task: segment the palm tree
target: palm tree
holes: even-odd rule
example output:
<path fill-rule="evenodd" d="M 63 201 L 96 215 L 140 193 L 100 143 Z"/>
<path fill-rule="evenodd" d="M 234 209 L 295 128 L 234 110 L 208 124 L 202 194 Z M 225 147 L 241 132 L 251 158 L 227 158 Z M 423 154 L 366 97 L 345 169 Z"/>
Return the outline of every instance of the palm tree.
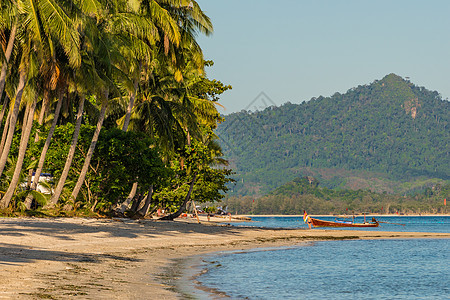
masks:
<path fill-rule="evenodd" d="M 85 180 L 92 156 L 94 152 L 106 114 L 106 110 L 108 105 L 110 89 L 117 92 L 117 86 L 113 80 L 123 80 L 123 73 L 115 66 L 119 61 L 123 61 L 119 47 L 121 38 L 119 34 L 112 34 L 109 30 L 108 22 L 100 23 L 91 23 L 90 31 L 86 30 L 85 35 L 89 42 L 94 46 L 88 55 L 89 55 L 93 64 L 92 71 L 101 82 L 96 82 L 98 88 L 102 94 L 97 96 L 101 99 L 101 108 L 94 134 L 81 171 L 76 184 L 71 195 L 71 199 L 75 202 L 79 192 Z M 67 205 L 65 209 L 70 209 Z"/>
<path fill-rule="evenodd" d="M 55 130 L 62 104 L 63 100 L 60 94 L 55 111 L 54 116 L 51 127 L 47 136 L 44 146 L 42 150 L 36 171 L 35 170 L 34 180 L 31 186 L 31 190 L 36 190 L 38 184 L 45 160 L 46 154 L 49 148 L 53 134 Z M 24 204 L 25 204 L 26 209 L 30 209 L 32 204 L 33 194 L 30 193 L 27 197 Z"/>
<path fill-rule="evenodd" d="M 4 59 L 2 59 L 2 66 L 0 74 L 0 103 L 1 101 L 5 85 L 6 77 L 8 66 L 10 60 L 14 45 L 17 31 L 17 16 L 16 18 L 17 10 L 17 6 L 11 1 L 6 1 L 6 4 L 1 3 L 2 12 L 0 15 L 0 36 L 4 37 L 6 42 L 6 34 L 9 30 L 9 37 L 7 38 L 8 42 L 4 47 L 5 48 L 4 55 Z M 1 124 L 2 119 L 1 117 L 0 122 Z"/>
<path fill-rule="evenodd" d="M 6 139 L 6 138 L 8 131 L 9 123 L 11 114 L 11 110 L 8 111 L 7 117 L 5 121 L 5 126 L 3 130 L 0 145 L 0 157 L 2 153 L 3 152 L 4 146 Z M 4 104 L 5 106 L 7 105 L 5 104 Z"/>
<path fill-rule="evenodd" d="M 157 1 L 141 1 L 139 9 L 128 13 L 133 13 L 136 21 L 131 27 L 127 26 L 130 29 L 136 28 L 139 30 L 127 30 L 127 37 L 129 45 L 126 49 L 128 55 L 131 61 L 137 62 L 129 68 L 131 76 L 134 82 L 131 93 L 122 128 L 123 131 L 127 131 L 131 116 L 131 112 L 134 105 L 142 68 L 144 63 L 152 60 L 153 53 L 152 48 L 156 41 L 160 41 L 162 35 L 166 44 L 171 43 L 178 46 L 180 42 L 180 33 L 178 25 L 174 19 L 170 15 L 168 11 Z M 169 5 L 175 5 L 180 1 L 163 1 Z M 123 20 L 119 23 L 123 25 Z"/>
<path fill-rule="evenodd" d="M 75 126 L 73 136 L 64 168 L 60 177 L 58 183 L 52 196 L 50 200 L 49 206 L 53 206 L 56 205 L 60 197 L 67 179 L 73 159 L 75 152 L 78 139 L 80 131 L 85 99 L 84 93 L 82 93 L 79 102 L 78 112 L 77 113 Z"/>
<path fill-rule="evenodd" d="M 193 176 L 192 180 L 191 180 L 188 192 L 184 200 L 180 206 L 180 208 L 174 213 L 167 216 L 161 218 L 161 220 L 171 220 L 171 221 L 180 216 L 186 209 L 187 203 L 190 201 L 193 189 L 196 182 L 197 177 L 197 173 L 194 173 Z"/>
<path fill-rule="evenodd" d="M 85 162 L 84 163 L 76 184 L 73 190 L 71 195 L 71 199 L 75 201 L 81 188 L 84 183 L 91 160 L 98 140 L 104 119 L 105 119 L 106 111 L 108 104 L 108 98 L 109 92 L 107 89 L 104 93 L 104 99 L 102 99 L 102 105 L 99 117 L 97 122 L 96 129 L 92 138 L 90 146 L 85 158 Z"/>
<path fill-rule="evenodd" d="M 0 176 L 2 175 L 6 164 L 14 133 L 17 119 L 24 89 L 26 84 L 27 72 L 25 69 L 27 67 L 23 64 L 21 64 L 20 71 L 20 76 L 19 83 L 17 89 L 15 100 L 13 109 L 11 113 L 8 129 L 8 131 L 5 143 L 0 159 Z"/>
<path fill-rule="evenodd" d="M 34 118 L 34 114 L 36 106 L 37 98 L 36 94 L 32 103 L 29 103 L 27 108 L 28 112 L 24 114 L 24 119 L 23 130 L 20 143 L 19 150 L 13 177 L 12 178 L 8 189 L 3 197 L 0 201 L 0 208 L 7 208 L 13 196 L 19 182 L 20 175 L 29 139 Z"/>
<path fill-rule="evenodd" d="M 73 69 L 68 66 L 66 55 L 55 55 L 50 61 L 44 62 L 41 67 L 42 73 L 42 78 L 43 98 L 38 120 L 38 125 L 42 127 L 46 112 L 51 103 L 50 95 L 52 90 L 57 90 L 57 100 L 56 107 L 54 111 L 53 118 L 47 137 L 40 155 L 37 167 L 35 171 L 34 180 L 32 184 L 31 183 L 33 176 L 33 169 L 29 169 L 27 188 L 29 188 L 33 191 L 36 190 L 45 161 L 48 149 L 49 149 L 54 132 L 60 116 L 61 108 L 65 100 L 64 95 L 68 88 L 68 83 L 70 79 L 69 75 L 73 73 Z M 25 208 L 30 209 L 32 204 L 34 193 L 29 193 L 24 202 Z M 39 130 L 37 130 L 34 142 L 36 144 L 39 140 Z M 56 51 L 60 54 L 62 51 Z M 61 65 L 66 67 L 60 67 Z M 32 158 L 33 161 L 36 158 Z"/>
<path fill-rule="evenodd" d="M 2 67 L 0 75 L 0 101 L 1 101 L 4 89 L 6 78 L 6 74 L 8 65 L 12 52 L 16 34 L 17 29 L 17 25 L 16 27 L 15 23 L 11 29 L 9 38 L 5 53 L 5 58 L 2 64 Z M 4 118 L 2 117 L 1 119 L 0 117 L 0 121 Z M 4 104 L 6 104 L 6 101 L 4 101 Z"/>
<path fill-rule="evenodd" d="M 62 192 L 73 160 L 81 126 L 85 100 L 85 91 L 81 89 L 75 89 L 79 94 L 79 104 L 75 121 L 75 127 L 71 144 L 66 161 L 65 165 L 54 192 L 47 207 L 53 206 L 57 203 Z M 92 64 L 92 60 L 87 55 L 82 46 L 80 52 L 81 61 L 79 67 L 74 69 L 66 69 L 64 81 L 69 81 L 70 79 L 66 74 L 75 74 L 71 80 L 74 82 L 79 82 L 92 89 L 95 89 L 93 82 L 97 82 L 97 78 L 93 78 L 86 72 L 87 66 Z M 41 153 L 32 188 L 32 190 L 36 189 L 40 174 L 42 170 L 48 148 L 50 144 L 52 136 L 56 126 L 62 103 L 62 96 L 60 96 L 56 107 L 53 121 L 43 149 Z M 93 18 L 97 18 L 101 12 L 102 8 L 100 3 L 95 0 L 78 2 L 76 3 L 80 5 L 78 8 L 83 13 L 79 17 L 79 21 L 82 25 L 81 31 L 82 33 L 87 23 Z M 57 70 L 60 68 L 57 63 L 49 64 L 48 81 L 51 83 Z M 28 209 L 31 205 L 32 197 L 28 197 L 25 204 Z M 43 118 L 45 108 L 43 106 L 39 119 L 39 123 Z M 44 91 L 44 93 L 53 87 L 48 84 Z M 57 56 L 53 58 L 58 62 L 61 58 Z M 65 88 L 65 83 L 61 85 Z M 86 35 L 82 34 L 83 38 Z"/>
<path fill-rule="evenodd" d="M 21 62 L 19 68 L 19 83 L 16 95 L 15 104 L 10 119 L 8 133 L 4 148 L 0 160 L 0 176 L 2 175 L 8 156 L 15 128 L 19 108 L 28 75 L 29 67 L 29 62 L 32 55 L 36 56 L 36 66 L 40 66 L 39 55 L 45 57 L 46 50 L 51 52 L 54 47 L 54 43 L 60 44 L 66 54 L 71 65 L 78 66 L 80 58 L 79 51 L 79 36 L 76 30 L 73 22 L 59 2 L 51 0 L 31 2 L 20 1 L 15 5 L 19 8 L 18 23 L 20 26 L 19 30 L 21 34 L 20 48 L 18 51 L 21 56 Z"/>

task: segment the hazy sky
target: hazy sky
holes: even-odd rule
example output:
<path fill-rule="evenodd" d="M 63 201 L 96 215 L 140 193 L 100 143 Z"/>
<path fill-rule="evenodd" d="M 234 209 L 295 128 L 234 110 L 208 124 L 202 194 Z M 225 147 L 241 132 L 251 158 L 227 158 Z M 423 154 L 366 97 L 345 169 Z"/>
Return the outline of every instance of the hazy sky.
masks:
<path fill-rule="evenodd" d="M 352 87 L 370 83 L 391 73 L 410 78 L 411 82 L 439 92 L 445 98 L 450 97 L 450 0 L 308 0 L 196 0 L 212 20 L 215 28 L 213 36 L 198 38 L 206 58 L 215 61 L 214 67 L 208 69 L 208 76 L 232 85 L 233 89 L 221 97 L 221 103 L 226 107 L 225 114 L 246 109 L 263 92 L 277 105 L 287 102 L 298 103 L 319 96 L 330 96 L 336 92 L 344 93 Z M 250 106 L 264 106 L 259 98 Z"/>

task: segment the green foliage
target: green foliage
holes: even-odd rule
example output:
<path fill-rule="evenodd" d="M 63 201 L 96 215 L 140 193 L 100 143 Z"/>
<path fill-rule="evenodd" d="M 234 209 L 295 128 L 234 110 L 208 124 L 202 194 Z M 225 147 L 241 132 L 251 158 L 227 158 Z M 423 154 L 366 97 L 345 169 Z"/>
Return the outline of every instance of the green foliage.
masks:
<path fill-rule="evenodd" d="M 226 168 L 215 168 L 212 164 L 218 155 L 217 151 L 208 144 L 193 140 L 191 145 L 177 151 L 173 155 L 171 167 L 174 175 L 170 180 L 169 184 L 160 191 L 154 195 L 155 200 L 171 211 L 175 210 L 184 200 L 189 189 L 189 185 L 193 177 L 196 173 L 196 179 L 191 198 L 195 203 L 214 202 L 219 201 L 224 198 L 224 194 L 228 189 L 226 184 L 231 182 L 230 176 L 232 171 Z"/>
<path fill-rule="evenodd" d="M 233 188 L 233 195 L 262 195 L 296 177 L 304 175 L 313 175 L 318 177 L 324 185 L 330 188 L 368 188 L 390 192 L 396 192 L 395 182 L 400 183 L 430 179 L 450 180 L 450 126 L 450 102 L 442 99 L 438 93 L 416 86 L 394 74 L 390 74 L 381 80 L 351 89 L 344 94 L 337 93 L 330 97 L 319 97 L 300 104 L 287 103 L 279 107 L 269 107 L 262 111 L 254 112 L 243 111 L 225 116 L 225 122 L 221 123 L 215 133 L 221 137 L 225 158 L 231 161 L 236 172 L 236 184 Z"/>
<path fill-rule="evenodd" d="M 116 129 L 106 129 L 101 132 L 97 146 L 85 181 L 85 185 L 78 199 L 78 205 L 82 207 L 90 207 L 95 204 L 97 208 L 106 211 L 119 201 L 123 200 L 129 192 L 132 183 L 137 181 L 142 189 L 146 190 L 152 184 L 157 185 L 163 183 L 169 172 L 164 166 L 157 151 L 154 146 L 154 141 L 142 133 L 126 132 Z M 57 182 L 65 163 L 73 132 L 73 125 L 68 124 L 63 126 L 58 126 L 55 132 L 52 144 L 47 155 L 46 171 L 52 173 Z M 77 152 L 67 182 L 67 188 L 71 190 L 75 183 L 84 161 L 84 157 L 87 152 L 94 129 L 92 126 L 84 125 L 81 130 Z"/>

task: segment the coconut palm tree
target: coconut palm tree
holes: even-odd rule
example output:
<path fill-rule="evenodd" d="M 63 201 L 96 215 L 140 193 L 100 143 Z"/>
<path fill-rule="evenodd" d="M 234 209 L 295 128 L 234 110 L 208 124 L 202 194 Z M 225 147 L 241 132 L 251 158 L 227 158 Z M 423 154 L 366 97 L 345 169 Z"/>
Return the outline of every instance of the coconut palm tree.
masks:
<path fill-rule="evenodd" d="M 51 63 L 45 65 L 45 75 L 44 97 L 43 106 L 39 118 L 39 123 L 41 126 L 48 102 L 44 103 L 48 96 L 49 90 L 52 90 L 59 86 L 59 91 L 66 88 L 69 82 L 83 82 L 88 85 L 92 82 L 90 76 L 81 77 L 76 75 L 82 73 L 86 68 L 86 58 L 83 62 L 83 49 L 82 46 L 80 51 L 81 61 L 79 67 L 75 69 L 68 67 L 64 60 L 67 60 L 66 56 L 57 55 L 53 53 Z M 75 126 L 74 135 L 68 155 L 65 166 L 54 193 L 51 198 L 50 205 L 56 204 L 61 194 L 74 156 L 80 129 L 84 107 L 85 96 L 85 92 L 80 92 L 78 111 L 75 120 Z M 42 171 L 46 156 L 58 119 L 63 101 L 62 92 L 58 98 L 53 120 L 42 151 L 40 157 L 31 189 L 36 190 L 39 178 Z M 79 29 L 85 26 L 84 23 L 87 19 L 98 17 L 101 12 L 102 8 L 101 4 L 95 0 L 89 1 L 75 1 L 79 6 L 75 9 L 77 13 L 82 15 L 78 15 Z M 32 196 L 30 193 L 25 202 L 26 208 L 31 208 Z M 60 76 L 61 70 L 61 66 L 67 66 L 63 69 L 64 75 Z M 75 78 L 70 78 L 69 74 L 75 74 Z M 94 89 L 92 85 L 89 86 Z"/>
<path fill-rule="evenodd" d="M 6 163 L 15 129 L 15 125 L 23 92 L 25 87 L 28 75 L 30 58 L 32 54 L 36 56 L 36 66 L 40 66 L 40 60 L 46 56 L 46 50 L 51 52 L 54 47 L 53 43 L 59 43 L 67 56 L 70 64 L 73 66 L 79 65 L 80 56 L 79 53 L 79 36 L 74 23 L 68 15 L 61 2 L 51 0 L 31 2 L 22 0 L 18 0 L 14 5 L 17 9 L 17 24 L 21 24 L 18 28 L 20 39 L 18 47 L 18 53 L 21 57 L 19 69 L 19 82 L 16 94 L 14 107 L 10 119 L 7 138 L 5 144 L 0 160 L 0 177 L 2 174 Z"/>
<path fill-rule="evenodd" d="M 101 99 L 101 108 L 94 134 L 81 171 L 70 198 L 75 201 L 84 182 L 98 139 L 105 118 L 108 105 L 110 90 L 118 94 L 117 81 L 123 80 L 124 74 L 116 66 L 119 61 L 124 61 L 120 51 L 120 34 L 116 34 L 109 32 L 109 22 L 102 22 L 100 23 L 91 23 L 91 27 L 85 31 L 85 35 L 93 47 L 89 53 L 93 64 L 92 70 L 101 81 L 96 83 L 99 93 L 96 98 Z"/>
<path fill-rule="evenodd" d="M 3 45 L 2 50 L 5 49 L 5 50 L 2 56 L 2 66 L 0 74 L 0 103 L 3 94 L 8 66 L 12 53 L 17 31 L 17 6 L 11 1 L 4 1 L 6 2 L 1 4 L 0 23 L 0 35 L 5 42 L 7 41 L 7 45 Z M 9 37 L 6 36 L 9 32 Z M 0 117 L 0 124 L 2 120 Z"/>
<path fill-rule="evenodd" d="M 64 168 L 60 177 L 57 185 L 50 201 L 51 205 L 55 205 L 58 201 L 60 197 L 67 179 L 75 152 L 80 130 L 82 118 L 84 107 L 85 97 L 82 93 L 79 101 L 79 105 L 76 120 L 73 136 L 69 150 Z"/>
<path fill-rule="evenodd" d="M 27 76 L 26 66 L 24 62 L 20 65 L 20 77 L 15 99 L 13 110 L 12 109 L 8 127 L 8 131 L 2 153 L 0 159 L 0 176 L 2 175 L 6 164 L 9 152 L 12 142 L 13 138 L 20 106 L 24 89 L 26 84 Z"/>
<path fill-rule="evenodd" d="M 17 25 L 15 23 L 11 28 L 7 46 L 6 45 L 5 58 L 3 61 L 0 76 L 0 101 L 1 101 L 4 89 L 6 78 L 6 74 L 9 61 L 11 57 L 12 52 L 16 34 L 17 29 Z M 0 117 L 0 121 L 4 118 L 2 117 L 1 119 Z M 6 101 L 4 101 L 4 104 L 6 104 Z"/>
<path fill-rule="evenodd" d="M 37 100 L 37 94 L 31 96 L 35 99 L 31 101 L 33 102 L 27 104 L 27 111 L 24 115 L 23 129 L 20 142 L 19 151 L 13 176 L 10 183 L 8 188 L 5 194 L 0 201 L 0 208 L 7 208 L 13 196 L 19 182 L 20 175 L 22 168 L 29 139 L 34 118 L 34 114 L 36 106 Z"/>

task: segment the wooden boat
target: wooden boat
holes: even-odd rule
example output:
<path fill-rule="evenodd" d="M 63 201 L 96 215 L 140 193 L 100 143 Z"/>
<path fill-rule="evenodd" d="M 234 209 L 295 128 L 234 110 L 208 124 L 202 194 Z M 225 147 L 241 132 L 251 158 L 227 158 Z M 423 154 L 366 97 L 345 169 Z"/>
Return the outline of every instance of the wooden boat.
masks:
<path fill-rule="evenodd" d="M 343 220 L 327 221 L 309 217 L 311 224 L 315 227 L 377 227 L 379 226 L 379 222 L 375 221 L 376 222 L 371 222 L 355 223 L 352 221 Z"/>

